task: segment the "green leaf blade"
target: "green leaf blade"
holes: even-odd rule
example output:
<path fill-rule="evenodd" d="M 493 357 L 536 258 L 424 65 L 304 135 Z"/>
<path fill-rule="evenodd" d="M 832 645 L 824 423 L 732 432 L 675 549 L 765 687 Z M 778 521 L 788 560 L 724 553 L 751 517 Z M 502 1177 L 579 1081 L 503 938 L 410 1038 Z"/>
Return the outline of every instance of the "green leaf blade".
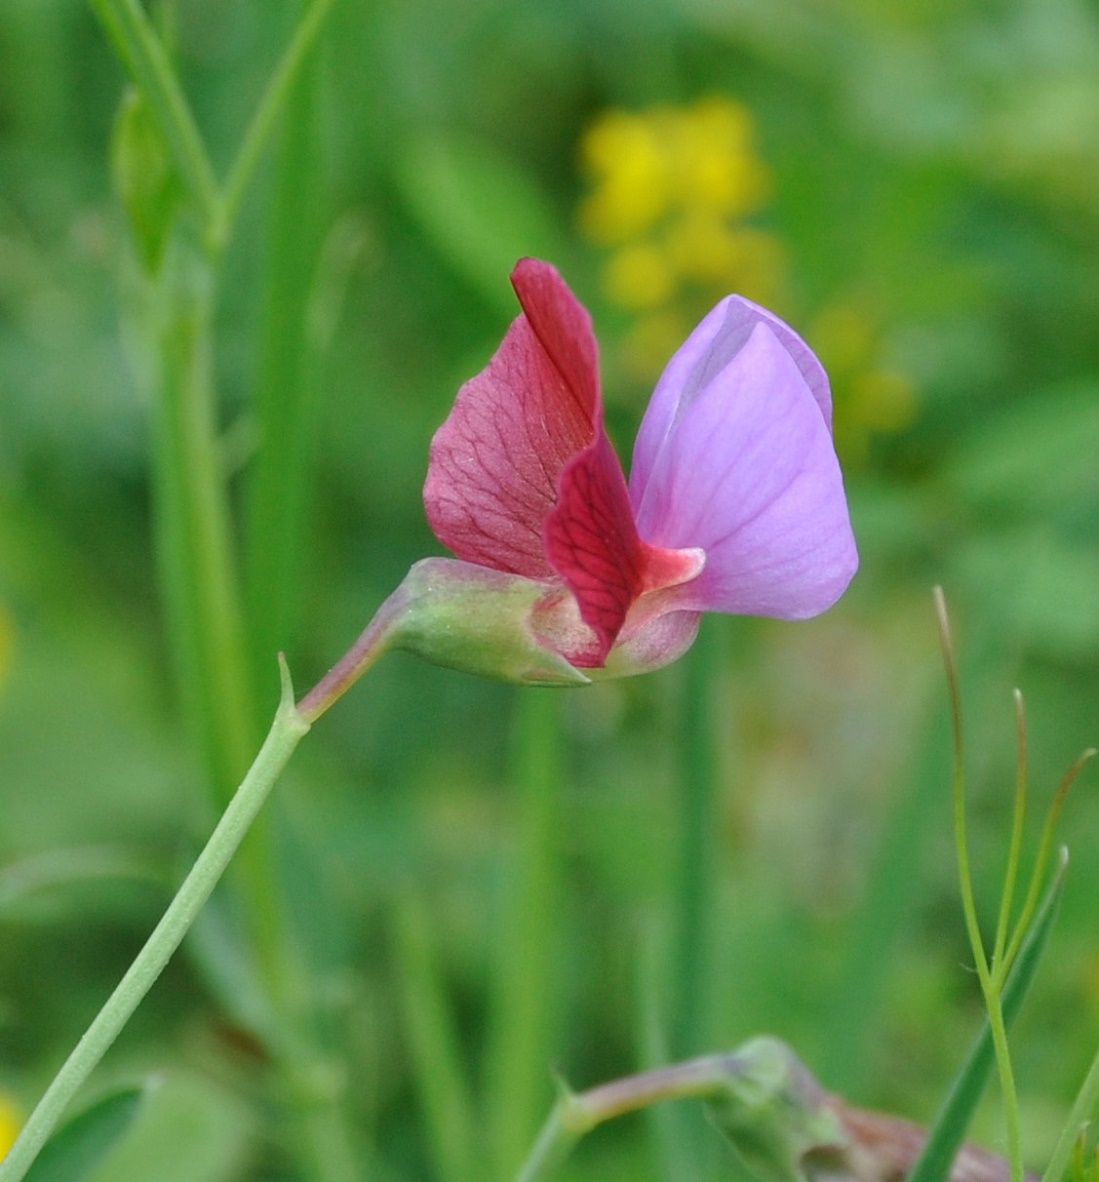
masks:
<path fill-rule="evenodd" d="M 112 1092 L 69 1121 L 46 1143 L 25 1177 L 27 1182 L 81 1182 L 89 1176 L 111 1148 L 127 1133 L 137 1116 L 145 1096 L 145 1089 L 130 1087 Z"/>
<path fill-rule="evenodd" d="M 987 1018 L 932 1126 L 920 1157 L 906 1182 L 942 1182 L 949 1177 L 952 1162 L 962 1142 L 995 1063 L 990 1025 Z M 1056 916 L 1063 890 L 1068 856 L 1063 852 L 1059 864 L 1004 989 L 1002 1003 L 1004 1021 L 1007 1025 L 1018 1013 L 1033 980 Z"/>

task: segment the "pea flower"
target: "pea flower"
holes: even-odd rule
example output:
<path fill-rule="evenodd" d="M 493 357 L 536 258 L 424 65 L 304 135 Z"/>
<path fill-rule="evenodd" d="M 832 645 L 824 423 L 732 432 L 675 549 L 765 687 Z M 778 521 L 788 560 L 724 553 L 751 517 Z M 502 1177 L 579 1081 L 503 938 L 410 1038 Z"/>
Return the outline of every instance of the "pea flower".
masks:
<path fill-rule="evenodd" d="M 830 392 L 824 371 L 807 345 L 779 318 L 741 297 L 729 296 L 715 307 L 674 355 L 657 385 L 639 431 L 628 485 L 604 427 L 595 341 L 589 316 L 552 265 L 524 258 L 511 276 L 522 309 L 486 368 L 462 386 L 451 413 L 433 438 L 424 493 L 426 516 L 437 537 L 457 558 L 427 558 L 414 566 L 351 651 L 301 704 L 307 718 L 318 715 L 386 647 L 404 648 L 442 665 L 517 682 L 571 684 L 653 670 L 679 657 L 693 642 L 701 613 L 712 611 L 794 619 L 812 616 L 828 608 L 846 588 L 858 564 L 841 474 L 832 443 Z"/>
<path fill-rule="evenodd" d="M 846 589 L 858 563 L 838 464 L 832 444 L 830 395 L 826 376 L 810 349 L 782 321 L 743 298 L 728 296 L 701 323 L 672 359 L 659 382 L 640 428 L 628 486 L 603 424 L 596 345 L 589 316 L 551 265 L 524 258 L 511 276 L 522 310 L 486 369 L 461 387 L 453 410 L 433 440 L 424 495 L 427 517 L 437 537 L 464 562 L 537 583 L 544 589 L 526 620 L 538 644 L 561 655 L 574 669 L 634 672 L 672 661 L 690 645 L 704 610 L 800 619 L 822 612 Z"/>

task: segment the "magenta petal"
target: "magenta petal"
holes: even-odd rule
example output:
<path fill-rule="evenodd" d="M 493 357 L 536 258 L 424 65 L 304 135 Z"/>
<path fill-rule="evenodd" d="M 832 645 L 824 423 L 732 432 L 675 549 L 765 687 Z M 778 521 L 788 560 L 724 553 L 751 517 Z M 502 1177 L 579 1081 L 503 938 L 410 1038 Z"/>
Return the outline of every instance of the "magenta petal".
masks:
<path fill-rule="evenodd" d="M 551 563 L 575 597 L 583 620 L 596 634 L 600 645 L 592 660 L 575 662 L 600 666 L 615 641 L 633 602 L 645 591 L 674 586 L 696 576 L 705 561 L 698 551 L 668 551 L 644 544 L 638 536 L 624 476 L 613 449 L 601 426 L 595 443 L 570 461 L 560 476 L 558 503 L 547 519 L 544 532 L 546 552 Z"/>
<path fill-rule="evenodd" d="M 856 570 L 857 559 L 839 467 L 819 391 L 806 379 L 804 358 L 794 352 L 770 316 L 756 316 L 749 334 L 733 348 L 723 335 L 726 315 L 734 317 L 734 339 L 743 327 L 727 300 L 707 318 L 670 363 L 641 427 L 630 488 L 639 532 L 646 542 L 666 548 L 703 547 L 707 563 L 699 576 L 673 593 L 676 608 L 800 618 L 822 612 L 842 593 Z"/>
<path fill-rule="evenodd" d="M 644 560 L 621 467 L 606 435 L 601 432 L 594 445 L 572 459 L 561 474 L 558 503 L 545 522 L 545 550 L 553 566 L 575 595 L 584 621 L 598 634 L 601 649 L 596 664 L 601 664 L 619 632 L 631 604 L 642 589 Z"/>
<path fill-rule="evenodd" d="M 432 441 L 424 498 L 428 520 L 438 539 L 463 560 L 530 577 L 543 578 L 554 573 L 543 550 L 543 525 L 558 497 L 558 476 L 570 458 L 591 445 L 601 431 L 596 347 L 589 316 L 552 266 L 526 258 L 513 270 L 512 281 L 523 309 L 485 370 L 462 386 L 452 410 Z"/>

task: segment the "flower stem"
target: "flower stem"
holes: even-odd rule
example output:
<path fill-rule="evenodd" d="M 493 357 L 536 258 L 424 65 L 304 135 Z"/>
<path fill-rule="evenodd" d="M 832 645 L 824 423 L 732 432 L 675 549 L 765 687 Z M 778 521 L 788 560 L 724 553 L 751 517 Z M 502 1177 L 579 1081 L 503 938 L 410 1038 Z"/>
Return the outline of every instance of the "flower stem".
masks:
<path fill-rule="evenodd" d="M 21 1182 L 73 1097 L 88 1078 L 166 966 L 209 897 L 309 725 L 295 708 L 289 674 L 282 661 L 282 698 L 270 730 L 256 758 L 207 843 L 159 923 L 120 982 L 45 1092 L 7 1156 L 0 1163 L 0 1182 Z"/>
<path fill-rule="evenodd" d="M 712 723 L 715 680 L 719 654 L 710 620 L 704 618 L 700 638 L 686 656 L 683 695 L 680 714 L 680 750 L 681 828 L 674 902 L 675 911 L 670 1048 L 673 1058 L 698 1052 L 706 1040 L 706 1027 L 709 1016 L 710 954 L 712 944 L 710 934 L 715 898 L 717 812 L 716 765 Z"/>
<path fill-rule="evenodd" d="M 393 638 L 395 627 L 400 621 L 407 602 L 399 588 L 380 607 L 370 622 L 352 646 L 316 685 L 300 699 L 297 709 L 310 725 L 330 708 L 362 675 L 386 649 Z"/>
<path fill-rule="evenodd" d="M 666 1101 L 720 1096 L 726 1091 L 733 1057 L 726 1055 L 707 1055 L 681 1063 L 629 1076 L 594 1088 L 582 1093 L 563 1091 L 545 1123 L 527 1159 L 515 1177 L 515 1182 L 541 1182 L 564 1159 L 581 1137 L 603 1122 Z"/>
<path fill-rule="evenodd" d="M 950 699 L 954 749 L 953 796 L 956 854 L 964 918 L 978 977 L 988 1014 L 989 1028 L 995 1052 L 1003 1098 L 1008 1152 L 1012 1182 L 1023 1182 L 1018 1105 L 1004 1018 L 1002 999 L 1002 964 L 998 965 L 996 975 L 991 972 L 978 921 L 967 845 L 965 802 L 965 762 L 959 684 L 945 600 L 941 587 L 935 589 L 935 602 Z"/>
<path fill-rule="evenodd" d="M 672 940 L 669 980 L 668 1049 L 673 1059 L 697 1053 L 707 1044 L 711 1014 L 713 919 L 716 902 L 718 800 L 713 718 L 716 679 L 720 658 L 716 621 L 703 618 L 699 639 L 686 655 L 678 727 L 679 830 L 671 892 Z M 659 1136 L 663 1145 L 665 1177 L 673 1178 L 689 1175 L 703 1180 L 710 1175 L 710 1142 L 700 1133 L 704 1121 L 700 1113 L 680 1107 L 661 1109 L 657 1115 Z"/>
<path fill-rule="evenodd" d="M 242 201 L 278 119 L 285 107 L 295 82 L 332 6 L 333 0 L 313 0 L 296 27 L 293 36 L 271 78 L 234 159 L 225 183 L 222 200 L 215 219 L 211 223 L 211 242 L 215 251 L 220 249 L 231 235 Z"/>
<path fill-rule="evenodd" d="M 520 849 L 508 882 L 510 903 L 506 910 L 495 987 L 493 1022 L 488 1046 L 488 1096 L 496 1178 L 510 1178 L 543 1111 L 548 1084 L 554 1000 L 557 994 L 561 895 L 560 843 L 561 837 L 560 789 L 561 785 L 560 696 L 549 691 L 525 689 L 519 693 L 514 773 L 522 791 Z"/>
<path fill-rule="evenodd" d="M 173 159 L 175 167 L 203 224 L 211 225 L 219 207 L 217 182 L 198 129 L 163 46 L 138 0 L 92 0 L 92 4 L 133 81 L 145 98 Z"/>

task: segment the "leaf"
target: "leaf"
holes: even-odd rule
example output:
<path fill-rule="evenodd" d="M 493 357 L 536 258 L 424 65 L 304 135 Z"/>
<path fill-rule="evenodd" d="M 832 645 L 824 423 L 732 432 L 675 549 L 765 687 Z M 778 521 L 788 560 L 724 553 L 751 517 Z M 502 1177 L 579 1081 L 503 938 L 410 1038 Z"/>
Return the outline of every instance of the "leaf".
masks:
<path fill-rule="evenodd" d="M 104 1156 L 129 1129 L 136 1117 L 145 1095 L 145 1089 L 129 1087 L 111 1093 L 65 1124 L 45 1145 L 25 1177 L 25 1182 L 77 1182 L 88 1177 Z"/>
<path fill-rule="evenodd" d="M 146 272 L 152 275 L 158 271 L 181 198 L 182 190 L 168 151 L 146 101 L 135 88 L 125 93 L 116 118 L 110 146 L 111 168 L 115 187 L 127 217 L 138 259 Z"/>
<path fill-rule="evenodd" d="M 919 1159 L 906 1182 L 943 1182 L 949 1175 L 953 1159 L 960 1146 L 995 1063 L 995 1058 L 990 1028 L 987 1019 L 931 1128 Z M 1063 855 L 1005 986 L 1003 996 L 1003 1015 L 1006 1025 L 1017 1015 L 1035 974 L 1056 915 L 1064 884 L 1068 856 Z"/>
<path fill-rule="evenodd" d="M 177 1065 L 171 1067 L 156 1090 L 152 1090 L 138 1125 L 86 1182 L 237 1182 L 249 1175 L 248 1164 L 253 1156 L 259 1133 L 256 1112 L 250 1100 L 224 1083 L 204 1074 L 193 1074 Z"/>

